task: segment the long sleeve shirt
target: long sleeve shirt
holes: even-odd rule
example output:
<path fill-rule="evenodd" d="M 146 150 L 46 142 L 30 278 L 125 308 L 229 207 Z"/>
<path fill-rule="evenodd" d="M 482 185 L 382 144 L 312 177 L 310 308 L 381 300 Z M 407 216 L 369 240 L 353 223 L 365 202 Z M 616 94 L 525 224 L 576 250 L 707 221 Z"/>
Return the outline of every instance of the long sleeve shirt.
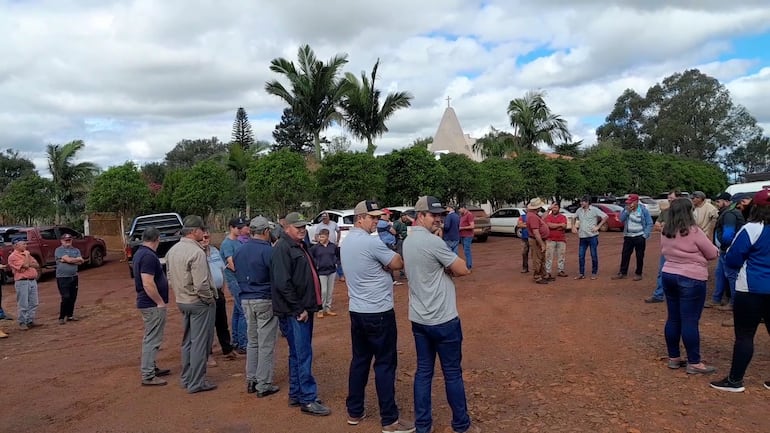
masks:
<path fill-rule="evenodd" d="M 704 281 L 708 281 L 708 269 L 707 264 L 709 260 L 715 260 L 718 256 L 718 250 L 701 229 L 696 226 L 691 226 L 688 235 L 684 236 L 677 234 L 676 238 L 671 238 L 661 235 L 661 253 L 666 259 L 662 272 L 679 275 L 697 280 Z"/>
<path fill-rule="evenodd" d="M 216 289 L 213 284 L 206 254 L 202 247 L 194 240 L 184 237 L 166 253 L 166 261 L 168 272 L 168 280 L 174 291 L 177 304 L 191 304 L 200 301 L 208 304 L 213 303 L 216 296 Z"/>

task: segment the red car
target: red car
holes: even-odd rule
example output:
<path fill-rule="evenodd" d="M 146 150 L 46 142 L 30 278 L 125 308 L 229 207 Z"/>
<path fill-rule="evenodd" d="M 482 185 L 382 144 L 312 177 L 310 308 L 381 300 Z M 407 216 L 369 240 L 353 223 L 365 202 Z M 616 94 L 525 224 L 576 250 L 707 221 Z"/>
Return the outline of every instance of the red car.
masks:
<path fill-rule="evenodd" d="M 624 224 L 620 220 L 620 215 L 623 209 L 621 206 L 610 204 L 595 203 L 591 205 L 603 211 L 608 217 L 606 224 L 601 227 L 601 231 L 614 230 L 623 230 Z"/>

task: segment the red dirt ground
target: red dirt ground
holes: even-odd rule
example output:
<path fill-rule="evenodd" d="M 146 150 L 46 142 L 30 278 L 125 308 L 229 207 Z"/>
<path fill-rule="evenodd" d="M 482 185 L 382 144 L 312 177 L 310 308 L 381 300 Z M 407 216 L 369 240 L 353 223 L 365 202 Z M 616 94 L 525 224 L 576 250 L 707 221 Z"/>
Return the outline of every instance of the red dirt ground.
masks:
<path fill-rule="evenodd" d="M 770 379 L 770 353 L 767 334 L 760 328 L 754 359 L 745 378 L 747 389 L 743 394 L 724 393 L 708 388 L 708 380 L 723 377 L 729 368 L 733 329 L 720 326 L 729 314 L 706 309 L 701 323 L 702 351 L 705 361 L 720 368 L 715 376 L 705 377 L 668 369 L 663 358 L 666 354 L 662 333 L 666 312 L 665 305 L 641 302 L 653 289 L 658 257 L 658 233 L 648 245 L 645 279 L 640 282 L 609 280 L 617 268 L 622 236 L 616 232 L 601 234 L 599 281 L 564 278 L 544 287 L 520 273 L 520 240 L 507 237 L 492 237 L 486 244 L 474 244 L 474 274 L 457 280 L 459 308 L 465 336 L 463 365 L 471 417 L 486 432 L 770 432 L 770 392 L 762 387 L 762 381 Z M 379 432 L 379 417 L 373 416 L 357 427 L 346 426 L 344 404 L 350 355 L 346 289 L 338 282 L 335 301 L 340 316 L 316 321 L 314 370 L 322 399 L 334 410 L 332 416 L 314 419 L 286 406 L 287 370 L 285 339 L 278 343 L 275 381 L 283 390 L 270 398 L 258 399 L 244 391 L 244 357 L 232 362 L 220 358 L 218 367 L 209 369 L 209 378 L 220 387 L 212 392 L 188 396 L 177 384 L 179 367 L 180 313 L 171 306 L 159 366 L 172 368 L 169 386 L 157 388 L 140 387 L 139 363 L 142 322 L 134 306 L 134 290 L 125 264 L 114 259 L 101 268 L 81 270 L 81 287 L 76 314 L 83 320 L 61 326 L 56 322 L 59 297 L 51 274 L 41 284 L 39 320 L 45 326 L 22 333 L 12 321 L 0 322 L 10 337 L 0 341 L 0 432 L 212 432 L 235 433 L 262 432 Z M 404 417 L 412 418 L 412 377 L 415 366 L 415 354 L 407 316 L 407 286 L 396 287 L 400 339 L 397 396 Z M 437 432 L 448 425 L 450 418 L 439 373 L 434 381 L 434 416 Z M 573 234 L 568 240 L 567 272 L 573 277 L 577 267 L 577 240 Z M 15 316 L 14 288 L 4 286 L 4 308 Z M 377 414 L 376 397 L 370 380 L 367 412 Z"/>

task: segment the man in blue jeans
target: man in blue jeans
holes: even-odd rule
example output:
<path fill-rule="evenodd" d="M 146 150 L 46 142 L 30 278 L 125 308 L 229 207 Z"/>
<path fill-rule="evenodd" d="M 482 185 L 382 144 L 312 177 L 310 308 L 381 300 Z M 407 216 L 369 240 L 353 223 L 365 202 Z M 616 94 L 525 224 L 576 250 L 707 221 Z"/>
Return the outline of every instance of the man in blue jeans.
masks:
<path fill-rule="evenodd" d="M 471 247 L 474 235 L 475 225 L 474 216 L 467 208 L 466 204 L 459 204 L 459 210 L 460 214 L 459 231 L 460 238 L 462 245 L 466 264 L 468 269 L 472 269 L 473 264 Z"/>
<path fill-rule="evenodd" d="M 459 228 L 460 218 L 453 205 L 447 205 L 446 210 L 448 212 L 444 219 L 443 226 L 443 238 L 448 247 L 456 254 L 458 253 L 458 247 L 460 240 L 460 235 Z"/>
<path fill-rule="evenodd" d="M 312 348 L 313 321 L 315 313 L 321 309 L 321 290 L 320 281 L 304 240 L 309 222 L 297 212 L 292 212 L 285 216 L 284 232 L 274 246 L 271 267 L 271 280 L 273 313 L 279 317 L 281 330 L 285 333 L 289 348 L 289 406 L 299 406 L 302 413 L 318 416 L 328 416 L 332 411 L 318 400 L 317 384 L 312 373 L 313 353 Z"/>
<path fill-rule="evenodd" d="M 719 211 L 714 234 L 714 243 L 719 248 L 720 252 L 715 273 L 715 289 L 712 298 L 705 303 L 704 307 L 707 308 L 716 306 L 720 309 L 727 311 L 733 311 L 733 296 L 735 292 L 735 286 L 738 275 L 738 269 L 730 268 L 725 262 L 726 253 L 738 232 L 746 222 L 741 211 L 731 200 L 732 196 L 728 192 L 723 192 L 717 197 L 716 202 Z M 721 306 L 722 296 L 728 297 L 729 301 L 726 305 Z"/>
<path fill-rule="evenodd" d="M 243 235 L 249 236 L 248 221 L 242 217 L 237 217 L 229 220 L 229 232 L 221 244 L 220 249 L 222 257 L 226 264 L 225 275 L 228 287 L 233 297 L 233 310 L 231 318 L 232 324 L 232 345 L 236 348 L 236 352 L 240 354 L 246 354 L 247 340 L 247 327 L 246 320 L 242 306 L 240 296 L 240 291 L 236 275 L 236 271 L 233 258 L 237 250 L 241 247 L 242 243 L 239 239 Z"/>
<path fill-rule="evenodd" d="M 354 209 L 354 225 L 341 248 L 341 259 L 347 271 L 347 282 L 349 301 L 352 358 L 350 363 L 346 404 L 349 425 L 357 425 L 366 417 L 365 406 L 365 390 L 373 360 L 382 433 L 412 433 L 415 429 L 413 423 L 401 419 L 395 397 L 395 389 L 397 362 L 397 328 L 394 308 L 392 279 L 389 270 L 399 270 L 403 268 L 403 261 L 400 255 L 371 235 L 377 228 L 379 219 L 383 211 L 375 201 L 360 201 Z"/>
<path fill-rule="evenodd" d="M 462 352 L 462 329 L 456 305 L 456 292 L 452 277 L 460 277 L 470 274 L 465 262 L 449 249 L 443 241 L 433 234 L 440 228 L 444 208 L 435 197 L 422 196 L 415 205 L 417 216 L 412 232 L 404 244 L 404 260 L 409 278 L 409 316 L 415 341 L 417 357 L 417 367 L 414 380 L 414 397 L 415 425 L 418 433 L 430 433 L 433 427 L 431 393 L 436 356 L 438 355 L 444 377 L 446 396 L 452 412 L 451 428 L 455 433 L 480 432 L 478 426 L 472 425 L 468 414 L 466 396 L 461 366 Z"/>
<path fill-rule="evenodd" d="M 590 249 L 592 264 L 591 280 L 597 279 L 598 269 L 598 255 L 597 251 L 598 241 L 598 237 L 601 226 L 606 223 L 608 216 L 602 211 L 596 207 L 590 205 L 590 196 L 585 195 L 581 199 L 581 206 L 575 213 L 575 224 L 571 230 L 579 235 L 579 248 L 578 252 L 579 266 L 579 274 L 575 279 L 577 280 L 585 278 L 585 257 L 586 249 Z"/>

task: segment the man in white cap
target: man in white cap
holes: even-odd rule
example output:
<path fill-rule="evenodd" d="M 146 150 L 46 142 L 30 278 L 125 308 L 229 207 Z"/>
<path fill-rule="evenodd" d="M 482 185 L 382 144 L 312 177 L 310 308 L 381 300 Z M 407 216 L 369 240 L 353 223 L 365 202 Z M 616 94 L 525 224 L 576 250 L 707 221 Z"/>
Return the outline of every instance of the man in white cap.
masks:
<path fill-rule="evenodd" d="M 543 210 L 545 204 L 542 199 L 536 197 L 531 199 L 527 207 L 526 223 L 529 236 L 529 244 L 532 255 L 533 276 L 536 284 L 547 284 L 549 281 L 546 274 L 545 265 L 545 255 L 547 247 L 546 242 L 549 237 L 550 229 L 539 213 Z"/>
<path fill-rule="evenodd" d="M 464 261 L 453 253 L 443 240 L 433 234 L 440 228 L 445 208 L 435 197 L 424 196 L 419 198 L 415 206 L 416 218 L 412 232 L 404 242 L 404 259 L 409 280 L 409 313 L 417 354 L 417 367 L 414 378 L 414 398 L 415 424 L 418 433 L 429 433 L 433 428 L 431 393 L 436 354 L 438 355 L 442 368 L 447 399 L 452 413 L 451 430 L 456 433 L 480 431 L 477 425 L 472 425 L 469 417 L 461 365 L 462 353 L 462 330 L 456 304 L 456 290 L 452 277 L 459 277 L 471 274 Z"/>
<path fill-rule="evenodd" d="M 348 425 L 358 425 L 365 418 L 365 390 L 373 359 L 377 395 L 383 432 L 414 432 L 414 424 L 399 418 L 399 410 L 395 398 L 395 387 L 397 363 L 397 331 L 393 297 L 392 272 L 403 268 L 403 260 L 399 254 L 371 234 L 378 230 L 379 218 L 385 214 L 376 202 L 364 200 L 358 203 L 354 210 L 354 225 L 340 249 L 342 262 L 346 271 L 350 313 L 352 357 L 349 370 L 347 399 Z"/>

